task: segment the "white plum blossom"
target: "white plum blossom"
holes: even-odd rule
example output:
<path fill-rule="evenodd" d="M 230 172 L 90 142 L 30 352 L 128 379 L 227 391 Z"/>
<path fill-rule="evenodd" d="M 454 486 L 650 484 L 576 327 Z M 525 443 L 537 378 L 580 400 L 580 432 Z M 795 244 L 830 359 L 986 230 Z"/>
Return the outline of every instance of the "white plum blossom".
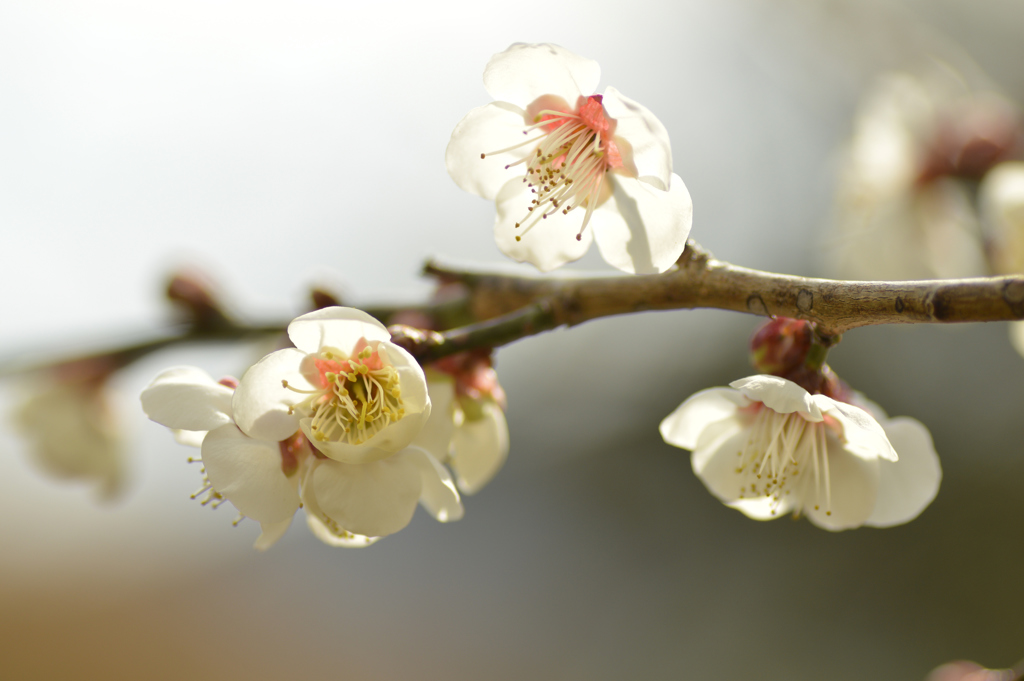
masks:
<path fill-rule="evenodd" d="M 711 388 L 691 396 L 660 424 L 660 432 L 667 443 L 693 451 L 691 461 L 695 473 L 718 499 L 754 519 L 767 520 L 789 513 L 806 515 L 815 525 L 832 531 L 867 525 L 881 527 L 905 523 L 917 516 L 934 498 L 942 475 L 929 432 L 918 421 L 907 418 L 888 419 L 876 406 L 862 399 L 863 408 L 818 394 L 811 394 L 797 384 L 778 376 L 758 375 L 732 382 L 729 388 Z M 881 423 L 866 410 L 876 411 Z"/>
<path fill-rule="evenodd" d="M 595 239 L 605 261 L 629 273 L 658 273 L 672 266 L 683 251 L 692 221 L 692 202 L 682 179 L 672 172 L 672 159 L 667 130 L 649 110 L 610 87 L 601 94 L 594 94 L 600 78 L 599 64 L 553 44 L 515 44 L 491 58 L 484 72 L 484 86 L 495 101 L 471 111 L 455 128 L 446 152 L 446 164 L 451 177 L 464 190 L 496 202 L 495 238 L 502 252 L 520 262 L 527 261 L 546 272 L 583 256 Z"/>
<path fill-rule="evenodd" d="M 284 534 L 297 508 L 304 507 L 310 528 L 319 539 L 334 546 L 365 546 L 408 525 L 418 503 L 441 522 L 460 519 L 463 509 L 451 475 L 429 452 L 411 440 L 420 433 L 417 426 L 410 435 L 394 426 L 405 420 L 421 426 L 430 412 L 422 370 L 404 350 L 388 342 L 388 331 L 365 313 L 347 308 L 329 308 L 297 318 L 288 328 L 292 342 L 311 351 L 281 350 L 267 356 L 248 371 L 235 389 L 229 381 L 219 383 L 197 368 L 180 367 L 164 371 L 142 394 L 143 408 L 152 420 L 187 433 L 190 440 L 200 440 L 205 479 L 203 503 L 230 501 L 243 515 L 259 522 L 263 531 L 255 547 L 265 549 Z"/>
<path fill-rule="evenodd" d="M 343 463 L 365 463 L 387 458 L 410 445 L 430 415 L 430 404 L 423 370 L 407 351 L 391 342 L 388 330 L 371 316 L 353 308 L 329 307 L 298 317 L 288 326 L 288 335 L 295 347 L 272 352 L 250 368 L 243 376 L 233 398 L 234 418 L 239 428 L 251 437 L 278 442 L 301 430 L 316 448 L 328 457 Z"/>
<path fill-rule="evenodd" d="M 13 415 L 14 424 L 27 441 L 35 463 L 48 474 L 57 478 L 81 480 L 97 483 L 97 496 L 104 501 L 115 499 L 123 489 L 125 466 L 123 444 L 109 401 L 104 380 L 58 380 L 33 386 L 33 390 L 18 407 Z"/>
<path fill-rule="evenodd" d="M 427 376 L 432 408 L 431 415 L 418 441 L 440 461 L 452 468 L 460 492 L 469 495 L 474 494 L 489 482 L 503 466 L 507 458 L 510 444 L 507 424 L 502 407 L 491 396 L 473 397 L 458 393 L 456 377 L 429 369 Z"/>

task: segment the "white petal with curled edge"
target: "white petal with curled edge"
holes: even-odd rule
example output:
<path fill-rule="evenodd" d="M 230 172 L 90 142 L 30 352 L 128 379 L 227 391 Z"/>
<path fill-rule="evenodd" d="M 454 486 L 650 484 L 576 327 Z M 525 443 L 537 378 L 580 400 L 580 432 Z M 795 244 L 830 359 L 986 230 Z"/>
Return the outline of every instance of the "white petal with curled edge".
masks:
<path fill-rule="evenodd" d="M 421 472 L 422 487 L 419 502 L 439 522 L 449 522 L 462 519 L 464 512 L 458 493 L 449 471 L 426 451 L 416 447 L 410 447 L 397 455 L 413 462 Z"/>
<path fill-rule="evenodd" d="M 226 425 L 210 432 L 204 440 L 201 452 L 206 473 L 214 489 L 229 500 L 243 514 L 261 523 L 276 523 L 291 517 L 299 505 L 298 476 L 285 476 L 278 442 L 269 442 L 248 437 L 234 425 Z"/>
<path fill-rule="evenodd" d="M 456 429 L 453 439 L 453 452 L 451 466 L 455 473 L 459 490 L 468 495 L 475 494 L 492 479 L 505 463 L 510 447 L 508 427 L 503 411 L 495 402 L 487 401 L 483 403 L 483 418 L 465 421 Z"/>
<path fill-rule="evenodd" d="M 254 543 L 254 548 L 261 551 L 265 551 L 275 544 L 285 533 L 291 524 L 293 515 L 279 522 L 267 522 L 261 523 L 261 533 Z"/>
<path fill-rule="evenodd" d="M 756 375 L 733 381 L 730 386 L 740 391 L 753 401 L 759 401 L 778 413 L 801 413 L 810 420 L 816 422 L 822 420 L 821 410 L 811 394 L 795 383 L 780 377 L 768 375 Z"/>
<path fill-rule="evenodd" d="M 889 440 L 899 456 L 898 462 L 881 461 L 879 469 L 880 474 L 877 500 L 873 512 L 865 524 L 878 527 L 889 527 L 907 522 L 917 517 L 935 498 L 942 478 L 941 466 L 928 429 L 917 420 L 907 417 L 896 417 L 882 424 Z"/>
<path fill-rule="evenodd" d="M 815 525 L 824 529 L 835 531 L 854 528 L 863 525 L 872 513 L 877 499 L 880 461 L 876 458 L 866 459 L 845 451 L 841 443 L 830 433 L 827 438 L 829 474 L 831 503 L 826 495 L 824 484 L 819 494 L 815 495 L 813 475 L 804 477 L 801 495 L 804 505 L 802 510 Z"/>
<path fill-rule="evenodd" d="M 448 172 L 457 185 L 464 190 L 493 201 L 503 186 L 512 178 L 523 177 L 525 166 L 506 167 L 532 152 L 536 145 L 526 141 L 539 139 L 542 135 L 534 131 L 525 135 L 524 110 L 506 102 L 494 102 L 472 110 L 458 124 L 452 134 L 446 152 L 445 160 Z M 511 147 L 515 147 L 504 153 L 493 153 Z"/>
<path fill-rule="evenodd" d="M 345 307 L 328 307 L 305 314 L 293 320 L 288 327 L 288 335 L 294 345 L 303 352 L 312 354 L 318 352 L 325 345 L 350 353 L 361 337 L 369 341 L 390 341 L 390 334 L 382 324 L 370 315 L 358 309 Z"/>
<path fill-rule="evenodd" d="M 450 375 L 435 371 L 427 371 L 427 383 L 431 405 L 430 415 L 412 444 L 426 450 L 443 463 L 449 460 L 452 438 L 455 431 L 453 404 L 455 397 L 455 381 Z"/>
<path fill-rule="evenodd" d="M 501 251 L 518 262 L 529 262 L 542 271 L 547 272 L 583 256 L 589 248 L 594 238 L 593 230 L 589 228 L 584 231 L 580 241 L 576 238 L 584 218 L 585 208 L 578 207 L 565 215 L 558 209 L 547 218 L 534 218 L 534 213 L 527 210 L 534 195 L 522 179 L 512 179 L 504 185 L 496 198 L 497 214 L 494 229 L 495 240 Z M 522 223 L 519 228 L 514 227 L 517 222 Z M 516 241 L 517 236 L 521 237 L 521 241 Z"/>
<path fill-rule="evenodd" d="M 666 190 L 674 180 L 672 176 L 672 160 L 669 136 L 665 127 L 647 108 L 621 94 L 616 88 L 607 87 L 603 97 L 603 105 L 608 115 L 617 121 L 614 135 L 624 139 L 631 145 L 633 153 L 633 161 L 637 169 L 639 177 L 650 177 L 650 182 L 659 189 Z"/>
<path fill-rule="evenodd" d="M 533 44 L 515 43 L 503 52 L 496 54 L 489 60 L 483 75 L 484 86 L 493 99 L 509 102 L 524 107 L 537 98 L 546 94 L 557 95 L 574 104 L 579 96 L 593 94 L 600 80 L 600 68 L 597 62 L 577 55 L 560 46 L 552 44 Z"/>
<path fill-rule="evenodd" d="M 833 400 L 823 395 L 814 395 L 814 399 L 819 404 L 822 411 L 839 421 L 843 428 L 844 449 L 863 458 L 879 458 L 895 462 L 899 457 L 890 443 L 882 426 L 865 410 L 850 404 Z"/>
<path fill-rule="evenodd" d="M 321 541 L 330 546 L 345 548 L 361 548 L 369 546 L 377 542 L 382 537 L 370 537 L 343 531 L 342 534 L 335 533 L 322 518 L 306 513 L 307 525 L 312 533 Z"/>
<path fill-rule="evenodd" d="M 281 381 L 286 381 L 296 389 L 308 390 L 313 387 L 299 371 L 302 360 L 307 356 L 302 351 L 289 347 L 269 354 L 247 370 L 235 391 L 232 405 L 235 422 L 242 431 L 254 438 L 277 442 L 286 439 L 299 429 L 299 415 L 289 413 L 289 408 L 303 400 L 307 396 L 284 387 Z"/>
<path fill-rule="evenodd" d="M 363 464 L 348 464 L 335 461 L 321 461 L 313 473 L 314 493 L 323 512 L 343 529 L 353 533 L 369 536 L 384 536 L 399 531 L 409 523 L 418 503 L 422 487 L 422 476 L 418 465 L 410 458 L 394 456 L 386 459 Z"/>
<path fill-rule="evenodd" d="M 708 425 L 734 416 L 739 408 L 747 406 L 752 403 L 740 391 L 731 388 L 717 387 L 699 391 L 687 399 L 660 423 L 659 431 L 666 443 L 692 451 L 696 448 L 698 439 Z"/>
<path fill-rule="evenodd" d="M 664 272 L 677 262 L 685 247 L 692 223 L 692 202 L 685 186 L 679 176 L 672 174 L 669 191 L 663 191 L 641 179 L 636 179 L 610 172 L 608 176 L 612 187 L 612 196 L 595 211 L 588 228 L 594 230 L 594 236 L 602 256 L 606 262 L 623 271 L 635 274 L 652 274 Z"/>
<path fill-rule="evenodd" d="M 196 431 L 208 431 L 231 422 L 233 390 L 216 382 L 203 370 L 188 365 L 169 369 L 161 373 L 141 394 L 142 410 L 153 420 L 171 428 Z"/>

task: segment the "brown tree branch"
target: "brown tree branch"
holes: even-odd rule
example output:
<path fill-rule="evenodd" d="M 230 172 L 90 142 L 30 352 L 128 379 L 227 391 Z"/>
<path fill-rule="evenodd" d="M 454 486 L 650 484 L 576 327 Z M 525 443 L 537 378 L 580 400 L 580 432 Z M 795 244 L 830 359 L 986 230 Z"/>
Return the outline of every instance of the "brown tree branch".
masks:
<path fill-rule="evenodd" d="M 541 299 L 550 301 L 555 326 L 574 325 L 601 317 L 650 310 L 710 308 L 736 311 L 763 316 L 785 316 L 813 321 L 823 335 L 837 335 L 860 326 L 895 323 L 936 323 L 1010 321 L 1024 318 L 1024 276 L 922 281 L 884 282 L 837 281 L 776 274 L 736 266 L 716 259 L 691 240 L 674 270 L 658 275 L 600 277 L 546 278 L 466 272 L 429 262 L 424 271 L 445 280 L 463 282 L 470 290 L 470 308 L 479 320 L 502 316 Z"/>

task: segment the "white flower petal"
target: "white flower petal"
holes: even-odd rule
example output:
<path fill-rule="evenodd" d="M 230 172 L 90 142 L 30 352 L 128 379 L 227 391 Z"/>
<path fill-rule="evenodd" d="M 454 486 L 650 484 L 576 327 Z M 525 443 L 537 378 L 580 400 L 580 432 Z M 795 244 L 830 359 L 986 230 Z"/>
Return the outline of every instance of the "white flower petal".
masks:
<path fill-rule="evenodd" d="M 1024 321 L 1018 321 L 1009 323 L 1009 332 L 1011 343 L 1015 350 L 1024 357 Z"/>
<path fill-rule="evenodd" d="M 740 511 L 749 517 L 756 520 L 772 520 L 783 516 L 796 509 L 795 500 L 791 497 L 786 497 L 781 501 L 777 501 L 771 497 L 761 496 L 756 498 L 736 500 L 726 505 Z"/>
<path fill-rule="evenodd" d="M 739 390 L 753 401 L 760 401 L 773 410 L 781 414 L 799 412 L 810 420 L 816 422 L 822 420 L 820 408 L 811 395 L 803 388 L 791 381 L 780 377 L 768 375 L 757 375 L 733 381 L 730 386 Z"/>
<path fill-rule="evenodd" d="M 836 419 L 843 427 L 844 448 L 855 455 L 865 458 L 879 458 L 894 462 L 899 458 L 891 445 L 881 425 L 865 410 L 853 405 L 833 400 L 823 395 L 815 395 L 814 398 L 823 412 Z"/>
<path fill-rule="evenodd" d="M 343 529 L 320 508 L 314 492 L 313 476 L 316 469 L 320 464 L 316 462 L 307 468 L 302 483 L 302 493 L 303 507 L 306 513 L 307 525 L 313 534 L 324 543 L 330 546 L 346 548 L 359 548 L 368 546 L 376 542 L 381 537 L 371 537 L 352 533 Z"/>
<path fill-rule="evenodd" d="M 607 87 L 603 96 L 603 105 L 608 115 L 618 122 L 614 135 L 626 140 L 632 148 L 633 158 L 639 177 L 650 177 L 650 183 L 659 189 L 666 190 L 675 179 L 672 179 L 672 158 L 669 137 L 666 128 L 647 108 L 623 95 L 615 88 Z"/>
<path fill-rule="evenodd" d="M 200 448 L 205 437 L 208 431 L 195 431 L 179 429 L 173 429 L 172 433 L 176 442 L 183 445 L 198 448 Z"/>
<path fill-rule="evenodd" d="M 254 548 L 261 551 L 265 551 L 275 544 L 286 532 L 292 521 L 293 515 L 279 522 L 267 522 L 261 523 L 261 533 L 254 543 Z"/>
<path fill-rule="evenodd" d="M 202 448 L 202 458 L 206 473 L 214 489 L 234 504 L 241 513 L 261 523 L 275 523 L 290 518 L 299 506 L 298 475 L 286 476 L 282 470 L 282 460 L 278 443 L 250 438 L 233 425 L 226 425 L 210 432 L 204 440 Z"/>
<path fill-rule="evenodd" d="M 696 450 L 690 459 L 695 474 L 718 499 L 728 504 L 741 498 L 741 489 L 747 485 L 746 476 L 737 472 L 737 452 L 742 451 L 748 435 L 744 429 L 727 429 L 728 421 L 723 421 L 718 431 L 723 437 L 717 437 L 705 447 Z"/>
<path fill-rule="evenodd" d="M 313 388 L 299 370 L 302 360 L 307 356 L 300 350 L 289 348 L 271 353 L 249 368 L 243 376 L 235 392 L 232 404 L 235 422 L 242 431 L 254 438 L 276 442 L 288 438 L 299 429 L 299 415 L 288 413 L 290 407 L 302 401 L 305 395 L 285 388 L 282 384 L 283 379 L 297 389 L 308 389 Z"/>
<path fill-rule="evenodd" d="M 343 529 L 353 533 L 369 536 L 383 536 L 399 531 L 409 523 L 417 505 L 422 488 L 422 475 L 416 463 L 407 457 L 393 456 L 387 459 L 363 464 L 348 464 L 331 460 L 320 462 L 313 474 L 314 489 L 318 503 L 323 512 Z"/>
<path fill-rule="evenodd" d="M 613 189 L 611 198 L 596 210 L 590 222 L 599 249 L 606 262 L 623 271 L 638 274 L 651 274 L 664 272 L 676 262 L 684 250 L 692 222 L 692 202 L 681 177 L 672 174 L 669 191 L 663 191 L 645 181 L 610 172 L 608 176 Z"/>
<path fill-rule="evenodd" d="M 941 467 L 929 431 L 917 420 L 907 417 L 898 417 L 883 423 L 889 441 L 900 457 L 898 462 L 880 461 L 878 497 L 874 509 L 866 524 L 878 527 L 886 527 L 904 523 L 918 516 L 936 496 L 942 476 Z"/>
<path fill-rule="evenodd" d="M 377 320 L 368 314 L 355 308 L 339 307 L 328 307 L 302 315 L 291 322 L 288 327 L 288 335 L 294 345 L 301 351 L 311 354 L 318 352 L 325 345 L 350 353 L 361 337 L 369 341 L 390 341 L 390 335 L 386 328 Z"/>
<path fill-rule="evenodd" d="M 503 153 L 494 153 L 538 137 L 536 131 L 524 136 L 525 124 L 525 111 L 506 102 L 493 102 L 469 112 L 456 127 L 451 136 L 445 156 L 447 170 L 458 186 L 464 190 L 493 201 L 503 186 L 512 178 L 521 177 L 525 171 L 524 166 L 506 167 L 533 152 L 536 145 L 525 145 Z"/>
<path fill-rule="evenodd" d="M 506 50 L 493 56 L 486 66 L 483 77 L 486 90 L 493 99 L 505 101 L 524 107 L 538 97 L 547 94 L 558 95 L 573 104 L 580 94 L 588 95 L 594 92 L 600 79 L 600 68 L 597 62 L 577 55 L 557 45 L 515 43 Z"/>
<path fill-rule="evenodd" d="M 585 208 L 579 207 L 565 215 L 558 209 L 547 218 L 534 218 L 532 213 L 527 210 L 534 195 L 524 181 L 520 178 L 508 181 L 496 196 L 497 214 L 494 229 L 495 240 L 501 251 L 518 262 L 529 262 L 542 271 L 547 272 L 583 256 L 589 248 L 594 238 L 593 230 L 589 227 L 582 234 L 581 241 L 576 238 L 585 216 Z M 514 227 L 517 222 L 522 224 L 519 228 Z M 521 237 L 521 241 L 516 241 L 517 236 Z"/>
<path fill-rule="evenodd" d="M 876 503 L 879 481 L 879 462 L 877 458 L 866 459 L 849 453 L 830 432 L 827 436 L 830 493 L 830 505 L 823 488 L 816 498 L 813 492 L 813 476 L 804 476 L 802 494 L 804 505 L 802 510 L 815 525 L 832 531 L 854 528 L 863 525 L 872 513 Z"/>
<path fill-rule="evenodd" d="M 413 462 L 421 472 L 422 487 L 419 502 L 434 518 L 441 522 L 457 521 L 463 517 L 464 511 L 456 487 L 448 470 L 426 451 L 415 447 L 410 447 L 397 455 Z"/>
<path fill-rule="evenodd" d="M 306 512 L 307 525 L 313 534 L 324 543 L 330 546 L 345 548 L 361 548 L 369 546 L 377 542 L 382 537 L 370 537 L 346 532 L 342 534 L 336 534 L 318 517 Z"/>
<path fill-rule="evenodd" d="M 450 375 L 430 370 L 427 374 L 427 382 L 431 404 L 430 416 L 411 444 L 426 450 L 443 463 L 449 460 L 452 438 L 455 432 L 454 413 L 455 385 L 454 380 Z"/>
<path fill-rule="evenodd" d="M 494 402 L 486 401 L 482 404 L 483 418 L 472 420 L 466 419 L 455 431 L 453 438 L 453 453 L 450 465 L 456 474 L 459 490 L 468 495 L 474 494 L 490 481 L 501 468 L 507 459 L 510 443 L 507 423 L 502 409 Z"/>
<path fill-rule="evenodd" d="M 209 431 L 231 422 L 231 406 L 233 390 L 216 382 L 204 371 L 195 367 L 181 366 L 163 371 L 141 394 L 142 410 L 153 420 L 170 428 L 197 431 Z"/>
<path fill-rule="evenodd" d="M 696 449 L 698 439 L 703 431 L 711 424 L 736 415 L 738 408 L 748 406 L 751 402 L 740 391 L 730 388 L 716 387 L 700 391 L 686 400 L 661 422 L 659 431 L 666 442 L 674 446 L 690 450 Z"/>

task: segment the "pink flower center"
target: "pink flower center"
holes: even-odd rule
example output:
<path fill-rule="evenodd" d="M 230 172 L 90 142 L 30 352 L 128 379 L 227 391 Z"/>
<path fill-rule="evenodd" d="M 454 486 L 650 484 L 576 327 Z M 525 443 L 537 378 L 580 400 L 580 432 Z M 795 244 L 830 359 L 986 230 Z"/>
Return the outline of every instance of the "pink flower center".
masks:
<path fill-rule="evenodd" d="M 595 207 L 610 196 L 610 188 L 606 186 L 605 177 L 608 171 L 625 167 L 621 152 L 613 137 L 617 122 L 608 116 L 603 106 L 602 95 L 580 96 L 575 108 L 571 108 L 560 98 L 545 94 L 527 107 L 527 119 L 534 121 L 523 133 L 538 132 L 543 133 L 517 146 L 537 143 L 532 152 L 505 168 L 525 163 L 528 169 L 523 180 L 535 195 L 527 208 L 527 213 L 516 225 L 525 234 L 542 220 L 560 211 L 564 215 L 581 206 L 585 208 L 585 215 L 576 240 L 581 239 Z"/>

